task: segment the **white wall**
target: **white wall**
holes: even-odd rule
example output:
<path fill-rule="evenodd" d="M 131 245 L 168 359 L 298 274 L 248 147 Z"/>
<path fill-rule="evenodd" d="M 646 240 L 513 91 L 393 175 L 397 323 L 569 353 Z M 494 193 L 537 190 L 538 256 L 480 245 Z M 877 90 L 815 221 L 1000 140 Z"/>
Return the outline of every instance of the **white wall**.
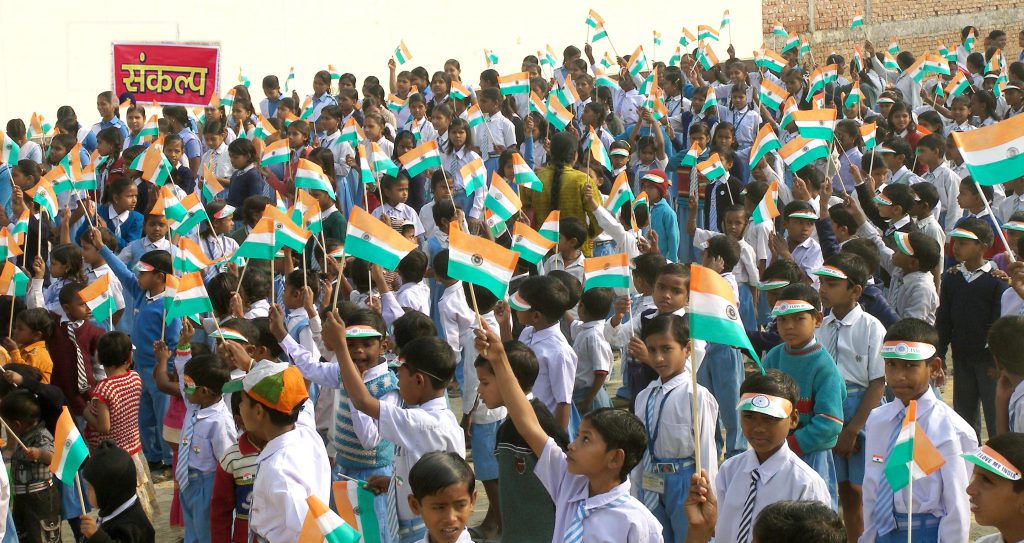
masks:
<path fill-rule="evenodd" d="M 483 48 L 491 48 L 500 56 L 499 73 L 519 72 L 521 58 L 550 44 L 559 56 L 567 44 L 583 45 L 588 31 L 584 23 L 589 6 L 604 16 L 612 42 L 620 55 L 628 55 L 641 43 L 651 58 L 652 30 L 661 31 L 663 44 L 655 52 L 656 59 L 665 60 L 673 53 L 682 25 L 695 34 L 698 23 L 718 26 L 724 8 L 731 11 L 733 41 L 739 56 L 747 57 L 761 42 L 761 4 L 759 0 L 718 0 L 685 3 L 669 0 L 558 2 L 549 0 L 477 1 L 429 0 L 373 0 L 338 2 L 319 0 L 254 1 L 218 0 L 182 0 L 154 3 L 159 9 L 136 9 L 140 2 L 49 0 L 0 0 L 0 130 L 12 116 L 27 119 L 37 110 L 53 123 L 59 105 L 72 104 L 84 125 L 96 122 L 95 95 L 111 88 L 111 41 L 151 41 L 218 42 L 221 46 L 220 93 L 235 83 L 240 66 L 253 83 L 254 96 L 260 96 L 259 81 L 271 72 L 283 79 L 291 65 L 295 67 L 299 94 L 309 93 L 313 74 L 331 63 L 343 72 L 387 77 L 386 63 L 400 39 L 404 39 L 414 58 L 404 68 L 422 65 L 432 72 L 440 69 L 447 57 L 461 60 L 464 80 L 475 84 L 484 65 Z M 723 60 L 729 35 L 726 30 L 715 50 Z M 610 44 L 606 39 L 595 45 L 595 56 L 599 57 Z"/>

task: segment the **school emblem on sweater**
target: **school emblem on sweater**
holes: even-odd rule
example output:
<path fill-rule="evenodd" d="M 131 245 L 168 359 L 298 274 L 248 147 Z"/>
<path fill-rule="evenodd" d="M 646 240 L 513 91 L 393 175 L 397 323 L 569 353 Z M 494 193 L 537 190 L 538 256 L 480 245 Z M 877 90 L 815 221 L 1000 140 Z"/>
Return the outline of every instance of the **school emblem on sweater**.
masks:
<path fill-rule="evenodd" d="M 525 458 L 520 456 L 516 456 L 513 463 L 516 473 L 520 475 L 524 474 L 526 470 L 526 463 Z"/>

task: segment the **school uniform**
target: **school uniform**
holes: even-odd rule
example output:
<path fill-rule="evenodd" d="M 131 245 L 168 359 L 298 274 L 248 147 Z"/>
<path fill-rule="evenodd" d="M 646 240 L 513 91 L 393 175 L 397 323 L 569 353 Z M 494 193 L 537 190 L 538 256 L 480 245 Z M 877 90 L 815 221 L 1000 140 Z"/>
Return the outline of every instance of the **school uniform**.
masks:
<path fill-rule="evenodd" d="M 539 271 L 539 275 L 546 275 L 556 270 L 561 270 L 567 272 L 578 280 L 582 286 L 585 278 L 584 269 L 585 255 L 580 251 L 575 259 L 568 261 L 564 260 L 561 253 L 556 252 L 542 262 Z"/>
<path fill-rule="evenodd" d="M 539 363 L 539 370 L 533 390 L 534 394 L 554 415 L 559 404 L 572 404 L 572 391 L 578 364 L 577 356 L 562 333 L 557 322 L 548 327 L 538 330 L 531 326 L 524 328 L 518 339 L 533 350 Z"/>
<path fill-rule="evenodd" d="M 244 319 L 248 320 L 265 317 L 269 317 L 270 302 L 266 299 L 261 299 L 252 303 L 247 311 L 243 315 Z"/>
<path fill-rule="evenodd" d="M 425 142 L 432 141 L 436 138 L 437 133 L 429 119 L 425 116 L 420 119 L 411 118 L 403 127 L 403 130 L 411 132 L 417 145 Z"/>
<path fill-rule="evenodd" d="M 651 227 L 658 235 L 659 252 L 668 260 L 674 262 L 678 260 L 680 236 L 680 229 L 676 213 L 664 197 L 650 205 L 649 220 Z"/>
<path fill-rule="evenodd" d="M 190 159 L 197 159 L 201 157 L 202 151 L 202 144 L 196 134 L 189 128 L 185 126 L 178 134 L 182 139 L 184 152 L 181 158 L 181 166 L 189 166 Z"/>
<path fill-rule="evenodd" d="M 611 347 L 604 334 L 606 321 L 602 319 L 586 322 L 575 321 L 572 323 L 573 349 L 577 357 L 578 363 L 574 383 L 573 401 L 581 415 L 598 408 L 605 407 L 611 407 L 610 399 L 603 386 L 594 397 L 592 405 L 581 404 L 591 392 L 596 378 L 594 374 L 602 374 L 606 376 L 610 373 L 613 364 Z"/>
<path fill-rule="evenodd" d="M 128 244 L 142 237 L 143 215 L 135 210 L 126 210 L 120 213 L 116 212 L 112 205 L 106 204 L 98 209 L 97 216 L 103 220 L 103 224 L 114 234 L 118 244 L 118 251 L 123 250 Z M 76 237 L 82 234 L 89 226 L 87 222 L 79 229 Z"/>
<path fill-rule="evenodd" d="M 719 451 L 712 436 L 718 425 L 719 405 L 708 389 L 699 384 L 696 392 L 692 389 L 690 373 L 688 369 L 664 382 L 660 379 L 651 382 L 637 397 L 635 411 L 637 416 L 644 424 L 648 441 L 642 462 L 630 472 L 631 494 L 644 503 L 662 525 L 664 540 L 681 543 L 685 540 L 688 524 L 683 505 L 689 492 L 690 480 L 696 469 L 693 439 L 693 424 L 699 425 L 701 438 L 701 456 L 710 481 L 715 480 L 718 470 Z M 697 397 L 699 418 L 692 411 L 694 393 Z"/>
<path fill-rule="evenodd" d="M 309 121 L 315 123 L 319 120 L 322 110 L 326 107 L 332 105 L 337 105 L 337 99 L 327 91 L 318 96 L 316 95 L 308 95 L 308 98 L 312 100 L 310 106 L 314 109 Z"/>
<path fill-rule="evenodd" d="M 1009 195 L 1003 199 L 994 210 L 998 219 L 1003 223 L 1008 222 L 1013 214 L 1019 211 L 1024 211 L 1024 193 L 1020 194 Z"/>
<path fill-rule="evenodd" d="M 237 170 L 231 175 L 225 199 L 226 203 L 236 208 L 234 220 L 239 222 L 243 221 L 242 208 L 245 200 L 251 196 L 267 195 L 268 184 L 260 171 L 256 167 L 256 163 L 251 163 L 241 170 Z M 270 197 L 273 201 L 273 195 L 271 191 Z"/>
<path fill-rule="evenodd" d="M 1024 432 L 1024 380 L 1015 387 L 1011 395 L 1009 402 L 1009 426 L 1011 432 Z"/>
<path fill-rule="evenodd" d="M 820 245 L 813 237 L 809 237 L 791 250 L 791 254 L 794 260 L 805 274 L 810 278 L 812 285 L 817 289 L 819 282 L 818 276 L 814 275 L 813 272 L 821 267 L 824 261 Z"/>
<path fill-rule="evenodd" d="M 335 178 L 336 184 L 339 177 L 346 177 L 351 169 L 346 162 L 346 158 L 350 156 L 354 156 L 354 151 L 349 143 L 345 141 L 341 141 L 341 130 L 337 130 L 331 134 L 324 136 L 320 143 L 320 147 L 330 150 L 334 159 Z"/>
<path fill-rule="evenodd" d="M 621 119 L 624 126 L 629 126 L 637 123 L 639 119 L 638 110 L 644 99 L 635 88 L 628 91 L 624 91 L 618 86 L 614 87 L 607 87 L 611 90 L 613 109 L 614 113 Z M 632 76 L 635 87 L 639 87 L 642 82 L 637 76 Z"/>
<path fill-rule="evenodd" d="M 859 148 L 853 147 L 839 155 L 839 168 L 832 180 L 834 193 L 838 194 L 842 192 L 849 193 L 855 193 L 856 182 L 849 170 L 851 165 L 860 167 L 863 155 Z"/>
<path fill-rule="evenodd" d="M 173 245 L 167 238 L 161 238 L 156 241 L 152 241 L 147 237 L 144 236 L 128 244 L 118 255 L 121 261 L 125 263 L 128 267 L 133 267 L 144 254 L 157 250 L 163 250 L 169 252 L 173 258 L 177 252 L 177 247 Z"/>
<path fill-rule="evenodd" d="M 971 519 L 968 496 L 964 490 L 970 479 L 966 463 L 960 459 L 960 454 L 978 449 L 978 442 L 972 427 L 950 407 L 937 397 L 929 386 L 917 401 L 916 423 L 946 461 L 937 471 L 913 482 L 913 513 L 912 517 L 914 541 L 926 542 L 945 541 L 968 541 Z M 907 541 L 907 496 L 909 489 L 904 488 L 894 494 L 883 473 L 887 461 L 892 452 L 906 414 L 906 407 L 900 399 L 872 410 L 866 424 L 865 457 L 872 460 L 866 464 L 863 492 L 864 531 L 859 541 L 863 543 Z"/>
<path fill-rule="evenodd" d="M 37 164 L 42 164 L 43 155 L 41 146 L 38 143 L 28 140 L 20 147 L 19 160 L 31 160 Z"/>
<path fill-rule="evenodd" d="M 805 463 L 783 442 L 781 448 L 763 462 L 759 462 L 756 452 L 751 449 L 725 461 L 720 468 L 718 475 L 714 480 L 715 494 L 718 499 L 718 519 L 715 530 L 715 541 L 722 543 L 749 543 L 752 532 L 740 533 L 747 501 L 753 499 L 750 528 L 763 509 L 772 504 L 783 501 L 815 501 L 829 505 L 832 500 L 825 482 L 822 477 Z"/>
<path fill-rule="evenodd" d="M 226 235 L 221 235 L 214 234 L 207 236 L 200 236 L 198 242 L 203 254 L 210 260 L 215 261 L 233 254 L 239 248 L 239 243 L 234 239 Z M 208 282 L 214 277 L 222 271 L 222 265 L 208 267 L 202 271 L 204 282 Z"/>
<path fill-rule="evenodd" d="M 432 451 L 446 451 L 465 456 L 465 435 L 454 414 L 448 407 L 446 399 L 442 396 L 416 406 L 401 407 L 381 402 L 377 424 L 381 438 L 395 442 L 395 475 L 406 480 L 411 469 L 422 456 Z M 407 483 L 397 486 L 397 503 L 400 540 L 404 543 L 421 538 L 425 531 L 422 518 L 414 514 L 407 503 L 412 490 Z"/>
<path fill-rule="evenodd" d="M 727 172 L 721 177 L 708 183 L 704 197 L 703 222 L 707 230 L 711 230 L 718 233 L 722 232 L 722 222 L 724 218 L 724 210 L 730 205 L 744 202 L 741 193 L 743 189 L 741 182 Z"/>
<path fill-rule="evenodd" d="M 747 107 L 738 110 L 733 108 L 720 105 L 718 106 L 718 116 L 721 122 L 727 122 L 733 125 L 736 143 L 738 144 L 740 150 L 748 150 L 752 147 L 753 143 L 756 138 L 762 120 L 759 111 L 748 104 Z"/>
<path fill-rule="evenodd" d="M 260 112 L 263 117 L 269 119 L 275 117 L 277 109 L 284 96 L 283 94 L 279 94 L 278 99 L 272 100 L 268 97 L 263 98 L 259 103 Z"/>
<path fill-rule="evenodd" d="M 223 141 L 220 146 L 215 149 L 207 150 L 203 155 L 201 160 L 202 164 L 206 165 L 216 177 L 226 179 L 230 178 L 234 171 L 228 152 L 228 143 Z"/>
<path fill-rule="evenodd" d="M 555 536 L 569 538 L 571 534 L 580 533 L 579 540 L 583 542 L 659 543 L 663 541 L 661 524 L 643 504 L 630 494 L 631 485 L 628 479 L 605 493 L 589 496 L 589 480 L 584 476 L 572 474 L 568 471 L 566 454 L 557 446 L 553 438 L 549 438 L 533 471 L 551 496 L 555 506 L 555 524 L 553 532 Z"/>
<path fill-rule="evenodd" d="M 515 126 L 512 121 L 504 117 L 501 112 L 497 112 L 492 115 L 484 115 L 484 122 L 473 129 L 473 140 L 479 149 L 484 161 L 489 176 L 496 170 L 500 152 L 496 150 L 496 146 L 502 146 L 507 149 L 517 145 Z"/>
<path fill-rule="evenodd" d="M 471 194 L 467 194 L 465 188 L 465 181 L 462 177 L 461 172 L 462 167 L 481 157 L 466 146 L 465 146 L 450 153 L 444 163 L 444 168 L 451 176 L 452 198 L 456 205 L 465 212 L 466 216 L 472 218 L 481 218 L 483 214 L 483 204 L 486 190 L 483 186 L 478 188 Z"/>
<path fill-rule="evenodd" d="M 846 398 L 843 403 L 844 424 L 849 422 L 856 413 L 871 382 L 877 379 L 884 379 L 884 364 L 880 351 L 886 330 L 880 322 L 855 304 L 852 310 L 841 319 L 831 312 L 825 317 L 821 325 L 815 332 L 815 338 L 829 353 L 835 361 L 846 384 Z M 856 437 L 856 450 L 850 458 L 839 456 L 835 458 L 837 481 L 861 485 L 863 481 L 864 457 L 864 429 Z"/>
<path fill-rule="evenodd" d="M 945 231 L 951 231 L 961 216 L 962 211 L 957 200 L 961 178 L 944 162 L 935 168 L 931 169 L 923 175 L 923 180 L 932 184 L 937 189 L 939 196 L 939 213 L 938 220 Z"/>
<path fill-rule="evenodd" d="M 118 116 L 114 116 L 109 120 L 102 120 L 96 123 L 91 127 L 90 132 L 93 137 L 97 136 L 100 131 L 106 128 L 113 127 L 117 128 L 122 137 L 123 141 L 129 138 L 129 131 L 125 123 Z"/>
<path fill-rule="evenodd" d="M 374 217 L 380 218 L 384 215 L 406 221 L 411 222 L 414 226 L 414 235 L 418 237 L 423 235 L 425 230 L 423 225 L 420 221 L 419 216 L 413 208 L 401 202 L 394 206 L 385 202 L 383 202 L 371 212 Z"/>
<path fill-rule="evenodd" d="M 400 286 L 395 296 L 400 307 L 405 308 L 409 308 L 429 316 L 430 314 L 430 290 L 425 281 L 421 281 L 417 282 L 404 283 Z"/>
<path fill-rule="evenodd" d="M 468 530 L 464 529 L 459 536 L 455 541 L 455 543 L 473 543 L 473 540 Z M 429 535 L 426 535 L 421 539 L 416 543 L 432 543 L 431 539 Z"/>
<path fill-rule="evenodd" d="M 615 249 L 612 253 L 626 253 L 630 262 L 640 254 L 637 242 L 639 235 L 631 229 L 626 229 L 612 213 L 605 206 L 598 206 L 593 213 L 604 234 L 606 234 L 611 238 L 615 245 Z"/>
<path fill-rule="evenodd" d="M 112 314 L 125 309 L 125 300 L 123 294 L 123 289 L 121 283 L 113 273 L 108 265 L 104 264 L 97 267 L 86 265 L 83 270 L 88 284 L 92 283 L 99 280 L 104 276 L 109 276 L 109 292 L 114 302 L 114 306 Z M 105 320 L 107 329 L 113 329 L 114 323 L 110 319 L 112 315 L 102 315 L 98 317 Z M 99 322 L 96 315 L 92 317 Z"/>

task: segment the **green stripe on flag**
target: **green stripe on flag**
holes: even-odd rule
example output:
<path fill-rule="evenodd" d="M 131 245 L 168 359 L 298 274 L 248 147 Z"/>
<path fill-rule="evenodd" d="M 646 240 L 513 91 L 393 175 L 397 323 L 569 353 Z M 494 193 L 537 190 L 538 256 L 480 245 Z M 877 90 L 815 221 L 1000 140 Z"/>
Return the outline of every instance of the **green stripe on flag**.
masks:
<path fill-rule="evenodd" d="M 410 177 L 414 177 L 419 174 L 428 169 L 441 167 L 441 160 L 439 155 L 432 155 L 434 156 L 425 157 L 418 162 L 408 167 L 406 171 Z"/>
<path fill-rule="evenodd" d="M 105 322 L 112 314 L 115 310 L 114 301 L 113 297 L 108 293 L 107 299 L 95 308 L 91 308 L 92 317 L 97 322 Z"/>
<path fill-rule="evenodd" d="M 746 349 L 761 369 L 763 375 L 764 369 L 742 325 L 729 319 L 700 314 L 689 312 L 691 336 L 694 339 L 700 339 L 726 345 L 734 346 Z"/>
<path fill-rule="evenodd" d="M 605 274 L 586 278 L 584 286 L 585 291 L 595 288 L 629 288 L 630 284 L 630 277 L 617 274 Z"/>
<path fill-rule="evenodd" d="M 61 466 L 61 473 L 57 474 L 58 478 L 66 485 L 70 487 L 74 484 L 78 471 L 89 454 L 87 444 L 81 435 L 76 431 L 73 435 L 69 436 L 69 442 L 64 445 L 64 457 Z"/>
<path fill-rule="evenodd" d="M 209 298 L 191 298 L 182 300 L 174 300 L 171 306 L 167 309 L 165 321 L 169 322 L 177 317 L 184 317 L 190 315 L 209 312 L 213 311 L 212 303 Z"/>
<path fill-rule="evenodd" d="M 474 266 L 466 264 L 454 259 L 449 261 L 449 276 L 453 279 L 461 280 L 484 288 L 491 292 L 499 299 L 504 299 L 507 292 L 508 284 L 484 272 L 480 269 Z"/>
<path fill-rule="evenodd" d="M 886 479 L 895 493 L 910 484 L 910 464 L 913 460 L 914 439 L 909 439 L 901 442 L 897 441 L 890 453 L 883 472 Z"/>
<path fill-rule="evenodd" d="M 389 270 L 394 270 L 402 259 L 397 256 L 387 251 L 372 243 L 372 240 L 365 240 L 360 237 L 350 235 L 346 237 L 346 241 L 345 248 L 348 255 L 379 265 Z"/>
<path fill-rule="evenodd" d="M 1021 171 L 1024 171 L 1024 153 L 992 163 L 979 165 L 967 164 L 967 167 L 973 179 L 982 185 L 996 185 L 1010 181 L 1019 177 Z"/>

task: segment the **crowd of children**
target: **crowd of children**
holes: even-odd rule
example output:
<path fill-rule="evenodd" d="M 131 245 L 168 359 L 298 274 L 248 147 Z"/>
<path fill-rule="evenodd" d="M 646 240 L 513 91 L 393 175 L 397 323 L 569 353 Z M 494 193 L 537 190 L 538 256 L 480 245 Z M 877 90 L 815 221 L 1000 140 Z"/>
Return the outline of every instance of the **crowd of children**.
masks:
<path fill-rule="evenodd" d="M 663 63 L 634 56 L 596 61 L 591 44 L 522 59 L 523 93 L 490 68 L 471 86 L 454 58 L 434 73 L 389 62 L 388 80 L 318 71 L 305 101 L 267 75 L 258 104 L 245 83 L 193 113 L 176 105 L 153 111 L 130 95 L 98 94 L 99 123 L 85 130 L 65 105 L 51 137 L 38 118 L 9 120 L 0 142 L 0 183 L 11 188 L 0 218 L 5 259 L 0 278 L 1 409 L 9 470 L 0 470 L 1 541 L 59 541 L 65 519 L 76 540 L 152 542 L 161 522 L 181 528 L 185 543 L 320 541 L 323 516 L 313 503 L 328 504 L 372 542 L 498 542 L 856 541 L 968 541 L 973 521 L 999 530 L 982 541 L 1024 541 L 1024 262 L 1024 177 L 994 186 L 971 176 L 954 134 L 993 126 L 1018 114 L 1024 101 L 1024 63 L 1004 60 L 1005 32 L 993 30 L 980 48 L 977 28 L 965 27 L 961 54 L 922 79 L 910 51 L 880 53 L 867 41 L 849 66 L 839 53 L 817 67 L 796 48 L 759 52 L 755 65 L 734 57 L 713 63 L 703 47 Z M 691 336 L 691 263 L 719 277 L 733 303 L 718 316 L 740 322 L 754 351 Z M 67 407 L 91 450 L 73 486 L 51 474 L 57 416 Z M 468 234 L 485 251 L 517 251 L 502 291 L 466 276 L 464 248 L 453 240 Z M 816 146 L 799 120 L 811 110 L 833 110 L 837 118 L 813 162 L 794 155 Z M 628 262 L 627 281 L 615 288 L 595 285 L 595 259 L 616 255 Z M 372 235 L 408 246 L 389 266 L 360 249 Z M 479 524 L 468 528 L 480 481 L 489 505 Z M 170 511 L 160 511 L 154 484 L 174 485 Z M 280 241 L 288 230 L 306 232 L 298 244 Z M 178 311 L 199 298 L 200 310 Z"/>

